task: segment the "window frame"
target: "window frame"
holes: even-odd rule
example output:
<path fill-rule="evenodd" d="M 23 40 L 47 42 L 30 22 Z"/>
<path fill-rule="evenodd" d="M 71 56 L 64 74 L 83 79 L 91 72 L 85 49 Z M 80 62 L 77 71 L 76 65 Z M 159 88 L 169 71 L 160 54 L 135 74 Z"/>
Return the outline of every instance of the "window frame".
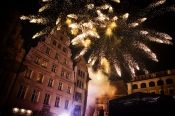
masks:
<path fill-rule="evenodd" d="M 24 99 L 26 95 L 28 86 L 26 85 L 20 85 L 19 90 L 18 88 L 18 92 L 16 97 L 20 99 Z"/>
<path fill-rule="evenodd" d="M 40 95 L 40 91 L 36 89 L 34 89 L 32 93 L 31 100 L 33 102 L 38 102 L 39 97 Z"/>

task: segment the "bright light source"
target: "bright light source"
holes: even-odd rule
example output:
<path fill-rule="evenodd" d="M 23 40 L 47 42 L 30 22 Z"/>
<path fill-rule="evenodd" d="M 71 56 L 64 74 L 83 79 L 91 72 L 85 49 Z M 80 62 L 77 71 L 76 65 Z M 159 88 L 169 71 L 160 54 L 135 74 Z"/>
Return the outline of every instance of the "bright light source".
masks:
<path fill-rule="evenodd" d="M 14 108 L 11 110 L 15 113 L 19 112 L 19 108 Z"/>
<path fill-rule="evenodd" d="M 69 114 L 68 113 L 64 113 L 60 115 L 58 116 L 69 116 Z"/>

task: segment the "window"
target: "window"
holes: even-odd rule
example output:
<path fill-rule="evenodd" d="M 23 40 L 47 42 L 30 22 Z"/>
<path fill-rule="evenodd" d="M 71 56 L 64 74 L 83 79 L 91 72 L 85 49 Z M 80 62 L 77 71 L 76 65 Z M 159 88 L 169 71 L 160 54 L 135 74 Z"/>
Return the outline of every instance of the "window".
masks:
<path fill-rule="evenodd" d="M 81 81 L 79 80 L 78 79 L 76 84 L 77 86 L 78 87 L 83 89 L 84 87 L 84 83 Z"/>
<path fill-rule="evenodd" d="M 56 72 L 57 67 L 58 66 L 54 65 L 52 67 L 52 72 Z"/>
<path fill-rule="evenodd" d="M 28 86 L 21 85 L 18 92 L 17 97 L 17 98 L 24 99 L 26 93 L 27 87 Z"/>
<path fill-rule="evenodd" d="M 158 80 L 157 83 L 158 86 L 163 85 L 164 85 L 163 80 Z"/>
<path fill-rule="evenodd" d="M 141 83 L 141 88 L 146 88 L 146 83 Z"/>
<path fill-rule="evenodd" d="M 42 64 L 40 65 L 45 68 L 46 68 L 48 63 L 48 61 L 47 60 L 43 60 Z"/>
<path fill-rule="evenodd" d="M 84 83 L 82 81 L 81 86 L 81 88 L 84 89 Z"/>
<path fill-rule="evenodd" d="M 73 114 L 75 116 L 81 116 L 81 106 L 77 105 L 74 107 Z"/>
<path fill-rule="evenodd" d="M 64 70 L 62 70 L 61 75 L 63 78 L 64 76 Z"/>
<path fill-rule="evenodd" d="M 149 87 L 154 87 L 155 86 L 155 82 L 151 81 L 150 83 L 149 81 Z"/>
<path fill-rule="evenodd" d="M 40 57 L 36 56 L 34 63 L 36 64 L 40 64 Z"/>
<path fill-rule="evenodd" d="M 60 83 L 59 81 L 58 90 L 62 90 L 63 85 L 61 81 Z"/>
<path fill-rule="evenodd" d="M 136 84 L 135 84 L 131 87 L 134 89 L 138 89 L 138 85 Z"/>
<path fill-rule="evenodd" d="M 79 70 L 78 71 L 78 75 L 83 78 L 84 78 L 85 74 L 83 71 Z"/>
<path fill-rule="evenodd" d="M 67 60 L 65 58 L 64 60 L 64 64 L 67 64 Z"/>
<path fill-rule="evenodd" d="M 160 94 L 162 95 L 166 94 L 164 92 L 164 90 L 160 90 Z"/>
<path fill-rule="evenodd" d="M 37 77 L 37 82 L 42 83 L 43 82 L 43 78 L 44 78 L 43 74 L 39 73 Z"/>
<path fill-rule="evenodd" d="M 33 72 L 32 69 L 28 68 L 27 69 L 25 75 L 26 78 L 31 78 L 32 72 Z"/>
<path fill-rule="evenodd" d="M 68 86 L 67 94 L 68 92 L 70 95 L 71 91 L 71 86 Z"/>
<path fill-rule="evenodd" d="M 149 92 L 152 94 L 156 94 L 156 92 L 154 91 Z"/>
<path fill-rule="evenodd" d="M 172 95 L 174 94 L 174 89 L 169 89 L 169 94 Z"/>
<path fill-rule="evenodd" d="M 169 78 L 170 79 L 166 79 L 166 83 L 169 84 L 173 84 L 173 80 Z"/>
<path fill-rule="evenodd" d="M 61 98 L 57 96 L 55 102 L 55 107 L 59 107 L 60 101 Z"/>
<path fill-rule="evenodd" d="M 60 40 L 63 41 L 63 37 L 61 35 Z"/>
<path fill-rule="evenodd" d="M 51 53 L 51 49 L 49 48 L 46 49 L 46 54 L 50 54 Z"/>
<path fill-rule="evenodd" d="M 75 96 L 75 100 L 79 102 L 82 102 L 82 94 L 78 92 L 76 92 Z"/>
<path fill-rule="evenodd" d="M 61 44 L 58 44 L 58 48 L 61 49 Z"/>
<path fill-rule="evenodd" d="M 67 80 L 69 78 L 70 74 L 68 72 L 66 75 Z"/>
<path fill-rule="evenodd" d="M 53 40 L 53 45 L 56 46 L 56 42 L 57 41 Z"/>
<path fill-rule="evenodd" d="M 51 95 L 47 93 L 45 94 L 44 103 L 43 104 L 49 105 L 49 103 Z"/>
<path fill-rule="evenodd" d="M 34 89 L 33 93 L 32 94 L 31 101 L 36 102 L 37 102 L 39 97 L 39 92 L 40 94 L 39 90 Z"/>
<path fill-rule="evenodd" d="M 70 100 L 66 100 L 65 103 L 65 107 L 63 108 L 68 109 L 69 101 Z"/>
<path fill-rule="evenodd" d="M 64 46 L 63 48 L 63 52 L 67 53 L 66 52 L 67 50 Z"/>
<path fill-rule="evenodd" d="M 48 84 L 48 86 L 52 87 L 53 85 L 53 80 L 54 79 L 50 78 Z"/>
<path fill-rule="evenodd" d="M 59 57 L 58 53 L 56 53 L 55 58 L 55 59 L 59 59 Z"/>

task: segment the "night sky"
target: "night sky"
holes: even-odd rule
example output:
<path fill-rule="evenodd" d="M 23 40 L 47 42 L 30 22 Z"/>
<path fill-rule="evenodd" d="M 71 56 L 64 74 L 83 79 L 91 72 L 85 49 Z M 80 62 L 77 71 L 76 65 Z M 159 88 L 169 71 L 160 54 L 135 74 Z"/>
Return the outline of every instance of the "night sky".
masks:
<path fill-rule="evenodd" d="M 149 59 L 145 61 L 145 64 L 148 70 L 148 71 L 153 72 L 164 70 L 172 69 L 175 68 L 175 45 L 158 44 L 159 43 L 152 43 L 154 44 L 150 45 L 150 49 L 156 54 L 159 61 L 160 62 L 155 62 Z M 168 12 L 164 14 L 163 15 L 153 19 L 146 21 L 144 25 L 153 29 L 160 32 L 164 32 L 168 34 L 173 38 L 172 42 L 175 44 L 175 12 Z M 12 7 L 18 10 L 21 14 L 26 15 L 32 14 L 36 14 L 38 10 L 40 7 L 38 0 L 17 0 L 11 1 L 13 0 L 7 0 L 5 4 L 0 4 L 4 6 L 0 6 L 3 7 L 9 8 Z M 31 42 L 31 39 L 33 35 L 34 34 L 42 28 L 41 26 L 35 24 L 31 24 L 27 22 L 29 21 L 21 21 L 21 22 L 23 26 L 22 36 L 25 38 L 26 43 Z M 175 0 L 167 0 L 169 4 L 174 4 L 175 6 Z M 132 0 L 135 1 L 140 1 L 138 0 Z M 137 6 L 139 5 L 135 4 L 133 4 Z M 147 0 L 142 0 L 145 1 Z"/>

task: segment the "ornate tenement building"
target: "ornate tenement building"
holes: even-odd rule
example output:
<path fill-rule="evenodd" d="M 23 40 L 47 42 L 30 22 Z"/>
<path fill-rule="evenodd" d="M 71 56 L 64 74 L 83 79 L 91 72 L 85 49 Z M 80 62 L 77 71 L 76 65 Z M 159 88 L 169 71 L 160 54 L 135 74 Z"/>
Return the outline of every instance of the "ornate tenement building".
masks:
<path fill-rule="evenodd" d="M 87 101 L 88 91 L 88 87 L 89 77 L 88 70 L 87 68 L 85 59 L 82 57 L 80 57 L 74 61 L 75 66 L 74 69 L 75 79 L 76 81 L 74 97 L 74 103 L 73 116 L 85 116 Z"/>
<path fill-rule="evenodd" d="M 12 86 L 16 77 L 16 74 L 19 68 L 20 62 L 21 62 L 24 55 L 25 51 L 23 48 L 23 39 L 20 34 L 22 29 L 19 18 L 17 18 L 21 15 L 15 10 L 3 9 L 1 9 L 0 14 L 1 14 L 0 21 L 0 106 L 6 104 Z M 6 10 L 6 12 L 3 11 Z"/>
<path fill-rule="evenodd" d="M 80 60 L 75 61 L 75 67 L 71 57 L 72 55 L 69 47 L 70 41 L 69 37 L 68 37 L 65 29 L 61 29 L 63 30 L 56 31 L 52 34 L 44 36 L 41 40 L 36 47 L 32 47 L 28 53 L 23 63 L 26 68 L 24 71 L 20 72 L 12 92 L 9 104 L 12 108 L 16 108 L 16 113 L 21 113 L 20 109 L 26 109 L 23 111 L 25 115 L 28 111 L 32 111 L 34 116 L 60 116 L 64 114 L 68 114 L 72 116 L 84 116 L 86 106 L 87 92 L 88 74 L 86 65 L 83 58 L 80 58 Z"/>
<path fill-rule="evenodd" d="M 137 92 L 141 92 L 157 94 L 168 95 L 173 95 L 175 91 L 175 69 L 173 69 L 169 70 L 161 71 L 157 72 L 144 75 L 142 75 L 135 77 L 132 81 L 128 82 L 127 81 L 127 86 L 128 94 L 131 94 Z"/>

